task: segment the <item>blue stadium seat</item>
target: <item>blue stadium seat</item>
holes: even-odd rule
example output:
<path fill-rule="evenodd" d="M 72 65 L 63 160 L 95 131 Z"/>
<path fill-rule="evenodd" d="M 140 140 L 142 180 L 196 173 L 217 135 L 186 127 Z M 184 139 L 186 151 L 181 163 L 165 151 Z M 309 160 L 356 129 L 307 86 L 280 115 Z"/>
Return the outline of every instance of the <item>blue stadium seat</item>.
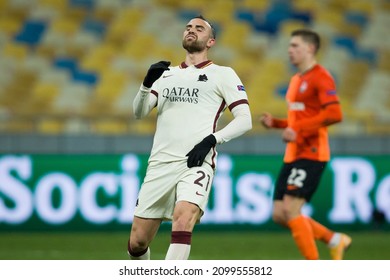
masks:
<path fill-rule="evenodd" d="M 372 65 L 376 65 L 377 63 L 377 55 L 375 51 L 374 50 L 366 49 L 361 48 L 353 37 L 349 36 L 337 36 L 333 39 L 333 43 L 338 46 L 346 48 L 355 59 L 359 59 L 364 60 Z"/>
<path fill-rule="evenodd" d="M 200 15 L 201 13 L 200 11 L 196 10 L 184 9 L 180 9 L 177 14 L 179 18 L 185 21 L 188 21 L 193 18 Z"/>
<path fill-rule="evenodd" d="M 362 12 L 352 11 L 346 11 L 344 16 L 347 23 L 357 24 L 361 29 L 365 27 L 367 25 L 368 21 L 368 17 L 364 14 Z"/>
<path fill-rule="evenodd" d="M 73 75 L 73 81 L 78 82 L 84 83 L 90 85 L 95 85 L 98 83 L 99 79 L 99 77 L 97 73 L 93 72 L 85 71 L 78 69 Z"/>
<path fill-rule="evenodd" d="M 68 0 L 68 2 L 71 7 L 78 8 L 85 8 L 89 10 L 90 10 L 94 9 L 95 5 L 96 4 L 94 0 Z"/>
<path fill-rule="evenodd" d="M 54 67 L 68 70 L 70 73 L 72 75 L 77 72 L 77 62 L 75 59 L 66 57 L 59 57 L 54 59 L 53 65 Z"/>
<path fill-rule="evenodd" d="M 351 54 L 355 55 L 355 54 L 357 50 L 356 40 L 352 37 L 350 36 L 345 36 L 342 35 L 334 37 L 333 42 L 335 45 L 343 47 L 347 49 Z"/>
<path fill-rule="evenodd" d="M 65 57 L 55 58 L 53 65 L 57 68 L 67 69 L 70 73 L 73 81 L 78 82 L 85 83 L 89 85 L 94 85 L 98 82 L 99 78 L 97 73 L 91 71 L 87 71 L 79 69 L 77 60 L 72 58 Z"/>
<path fill-rule="evenodd" d="M 29 21 L 29 20 L 25 22 L 21 31 L 15 35 L 14 40 L 18 42 L 25 43 L 31 46 L 35 46 L 35 45 L 39 44 L 40 40 L 46 29 L 46 23 L 42 21 Z"/>
<path fill-rule="evenodd" d="M 96 35 L 98 35 L 99 38 L 103 38 L 104 35 L 107 27 L 105 23 L 97 20 L 95 19 L 88 18 L 82 23 L 81 28 L 81 29 L 92 33 Z"/>

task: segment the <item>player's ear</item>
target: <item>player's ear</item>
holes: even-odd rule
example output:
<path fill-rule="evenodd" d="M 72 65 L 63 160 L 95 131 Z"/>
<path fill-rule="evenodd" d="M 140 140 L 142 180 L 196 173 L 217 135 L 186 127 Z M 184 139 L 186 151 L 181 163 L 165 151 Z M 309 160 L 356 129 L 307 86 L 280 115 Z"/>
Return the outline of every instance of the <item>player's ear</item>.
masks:
<path fill-rule="evenodd" d="M 215 40 L 214 38 L 209 38 L 208 42 L 207 43 L 207 47 L 210 48 L 214 45 L 216 41 Z"/>
<path fill-rule="evenodd" d="M 315 54 L 316 52 L 316 48 L 314 44 L 308 44 L 309 49 L 312 54 Z"/>

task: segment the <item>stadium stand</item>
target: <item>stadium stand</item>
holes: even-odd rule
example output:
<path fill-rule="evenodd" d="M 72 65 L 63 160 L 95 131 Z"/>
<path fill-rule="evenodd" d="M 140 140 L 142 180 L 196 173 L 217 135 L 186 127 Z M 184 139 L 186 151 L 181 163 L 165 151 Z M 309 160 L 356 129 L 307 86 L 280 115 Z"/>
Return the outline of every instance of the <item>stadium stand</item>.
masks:
<path fill-rule="evenodd" d="M 284 95 L 289 78 L 294 70 L 289 65 L 286 52 L 290 32 L 296 28 L 307 27 L 318 31 L 323 39 L 319 60 L 335 75 L 346 118 L 341 125 L 331 129 L 333 134 L 390 134 L 390 37 L 387 30 L 390 25 L 390 0 L 362 0 L 348 1 L 326 0 L 317 1 L 303 0 L 189 0 L 185 1 L 175 0 L 0 0 L 0 114 L 0 129 L 2 133 L 28 133 L 61 134 L 72 133 L 124 134 L 128 133 L 153 134 L 155 113 L 148 118 L 149 122 L 138 123 L 131 118 L 132 100 L 150 64 L 158 60 L 170 60 L 175 65 L 183 59 L 180 35 L 185 24 L 191 17 L 202 14 L 216 24 L 218 45 L 211 54 L 215 63 L 231 65 L 237 71 L 246 86 L 254 119 L 263 111 L 270 111 L 282 115 L 285 111 Z M 262 127 L 255 121 L 252 133 L 263 133 Z M 220 124 L 227 122 L 231 117 L 226 113 Z"/>

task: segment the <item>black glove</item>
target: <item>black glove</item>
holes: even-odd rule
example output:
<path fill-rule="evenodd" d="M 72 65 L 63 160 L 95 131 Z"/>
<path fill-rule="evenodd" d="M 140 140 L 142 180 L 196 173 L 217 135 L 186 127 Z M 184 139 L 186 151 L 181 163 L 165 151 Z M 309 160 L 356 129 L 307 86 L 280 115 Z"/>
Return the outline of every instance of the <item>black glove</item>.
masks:
<path fill-rule="evenodd" d="M 153 83 L 161 76 L 164 71 L 169 70 L 171 70 L 167 67 L 171 64 L 170 63 L 169 61 L 161 61 L 157 63 L 151 65 L 144 79 L 143 84 L 145 87 L 150 88 L 151 88 Z"/>
<path fill-rule="evenodd" d="M 209 153 L 210 149 L 216 145 L 216 138 L 211 133 L 210 135 L 204 138 L 201 142 L 194 146 L 194 148 L 185 156 L 188 156 L 187 165 L 190 168 L 196 166 L 201 166 L 207 154 Z"/>

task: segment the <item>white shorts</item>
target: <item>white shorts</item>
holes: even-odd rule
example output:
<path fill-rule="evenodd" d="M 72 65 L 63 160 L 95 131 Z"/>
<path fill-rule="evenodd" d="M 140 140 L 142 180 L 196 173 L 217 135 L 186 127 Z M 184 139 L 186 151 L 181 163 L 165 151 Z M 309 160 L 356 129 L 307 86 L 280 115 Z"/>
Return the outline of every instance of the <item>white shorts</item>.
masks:
<path fill-rule="evenodd" d="M 198 206 L 201 210 L 203 214 L 207 206 L 210 191 L 214 174 L 214 171 L 211 166 L 205 163 L 200 167 L 196 167 L 188 168 L 186 162 L 172 162 L 170 163 L 164 163 L 156 165 L 149 165 L 146 174 L 145 178 L 139 193 L 134 215 L 143 218 L 153 218 L 167 220 L 172 220 L 174 208 L 177 201 L 185 201 L 190 202 Z"/>

